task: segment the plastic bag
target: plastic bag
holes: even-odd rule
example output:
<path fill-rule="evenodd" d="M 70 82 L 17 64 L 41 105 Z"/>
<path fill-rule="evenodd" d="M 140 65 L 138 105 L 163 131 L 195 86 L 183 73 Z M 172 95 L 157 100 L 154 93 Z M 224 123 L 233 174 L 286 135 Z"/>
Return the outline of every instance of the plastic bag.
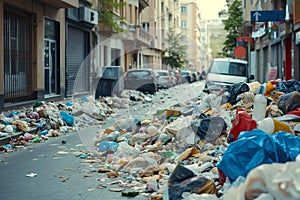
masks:
<path fill-rule="evenodd" d="M 251 89 L 250 88 L 247 83 L 243 82 L 239 82 L 239 83 L 234 84 L 225 90 L 227 91 L 226 95 L 224 95 L 223 100 L 226 104 L 228 102 L 232 104 L 232 105 L 237 103 L 240 99 L 238 99 L 239 95 L 243 93 L 247 92 Z"/>
<path fill-rule="evenodd" d="M 139 157 L 137 157 L 135 158 L 125 165 L 126 170 L 127 168 L 134 169 L 146 169 L 148 167 L 152 166 L 156 166 L 157 164 L 157 162 L 153 159 L 149 157 L 144 155 L 145 156 Z"/>
<path fill-rule="evenodd" d="M 194 130 L 201 139 L 205 139 L 206 141 L 210 143 L 214 143 L 218 138 L 221 134 L 223 132 L 226 130 L 227 126 L 223 118 L 217 116 L 215 117 L 209 117 L 198 120 L 200 121 L 192 122 L 191 125 L 192 129 Z"/>
<path fill-rule="evenodd" d="M 136 148 L 131 146 L 126 142 L 120 142 L 117 150 L 114 155 L 116 155 L 113 157 L 126 158 L 133 157 L 139 154 L 141 152 Z"/>
<path fill-rule="evenodd" d="M 296 80 L 292 80 L 294 79 L 283 82 L 279 82 L 276 86 L 277 89 L 282 92 L 286 93 L 290 93 L 296 91 L 300 91 L 300 82 Z"/>
<path fill-rule="evenodd" d="M 283 113 L 287 113 L 294 110 L 298 108 L 300 108 L 300 93 L 296 91 L 287 94 L 281 95 L 278 99 L 278 106 L 281 111 L 283 111 Z"/>
<path fill-rule="evenodd" d="M 72 115 L 67 113 L 63 111 L 60 111 L 60 114 L 64 122 L 66 122 L 67 125 L 72 126 L 73 125 L 75 120 L 74 116 L 72 116 Z"/>
<path fill-rule="evenodd" d="M 258 129 L 255 129 L 251 131 L 247 131 L 240 133 L 237 141 L 231 143 L 228 148 L 225 152 L 221 160 L 218 162 L 217 167 L 219 169 L 232 181 L 236 180 L 240 176 L 246 177 L 249 172 L 256 167 L 262 164 L 275 162 L 282 163 L 286 162 L 291 160 L 283 147 L 279 145 L 274 138 L 268 134 Z"/>
<path fill-rule="evenodd" d="M 293 200 L 300 199 L 300 175 L 299 170 L 300 160 L 300 156 L 298 156 L 295 162 L 288 162 L 284 164 L 275 163 L 271 164 L 265 164 L 258 167 L 252 170 L 248 175 L 244 183 L 241 184 L 238 188 L 232 187 L 224 193 L 223 199 L 226 200 L 238 199 L 242 200 L 247 199 L 253 199 L 270 200 L 268 199 L 281 200 L 283 199 L 288 200 Z"/>
<path fill-rule="evenodd" d="M 294 136 L 287 132 L 280 131 L 272 135 L 272 137 L 277 140 L 275 141 L 283 148 L 290 159 L 294 161 L 296 158 L 300 153 L 300 139 L 298 136 Z"/>
<path fill-rule="evenodd" d="M 179 164 L 178 164 L 169 178 L 168 183 L 168 192 L 169 200 L 178 200 L 182 199 L 182 195 L 184 192 L 188 192 L 200 194 L 204 193 L 209 194 L 216 194 L 216 188 L 213 182 L 206 178 L 202 177 L 197 177 L 195 173 Z"/>
<path fill-rule="evenodd" d="M 246 111 L 239 109 L 237 109 L 236 112 L 236 116 L 232 124 L 232 128 L 230 131 L 229 141 L 236 141 L 238 138 L 239 134 L 243 131 L 250 131 L 256 128 L 257 126 L 257 124 L 256 123 Z"/>

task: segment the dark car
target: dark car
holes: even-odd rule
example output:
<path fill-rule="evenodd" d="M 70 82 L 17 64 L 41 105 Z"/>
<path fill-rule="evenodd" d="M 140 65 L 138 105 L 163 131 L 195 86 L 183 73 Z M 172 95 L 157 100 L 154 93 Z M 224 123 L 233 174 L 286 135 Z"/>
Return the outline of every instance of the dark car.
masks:
<path fill-rule="evenodd" d="M 199 80 L 206 80 L 207 73 L 203 70 L 200 75 L 199 78 Z"/>
<path fill-rule="evenodd" d="M 154 94 L 157 90 L 157 76 L 153 69 L 132 69 L 128 71 L 127 71 L 124 77 L 124 89 L 135 90 L 142 91 L 140 92 Z"/>
<path fill-rule="evenodd" d="M 190 71 L 181 71 L 180 74 L 182 78 L 182 83 L 191 83 L 192 82 L 192 78 L 191 73 Z"/>
<path fill-rule="evenodd" d="M 198 76 L 197 72 L 192 72 L 192 78 L 191 82 L 195 82 L 198 81 Z"/>

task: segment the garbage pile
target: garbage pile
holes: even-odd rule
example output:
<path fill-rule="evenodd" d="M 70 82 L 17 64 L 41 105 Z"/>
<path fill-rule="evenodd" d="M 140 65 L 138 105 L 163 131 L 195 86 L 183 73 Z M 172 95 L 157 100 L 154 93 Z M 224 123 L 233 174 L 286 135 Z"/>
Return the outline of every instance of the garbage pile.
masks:
<path fill-rule="evenodd" d="M 124 116 L 120 119 L 116 119 L 113 125 L 100 130 L 92 153 L 87 153 L 80 157 L 84 162 L 89 163 L 96 169 L 94 173 L 106 174 L 107 178 L 102 180 L 98 188 L 105 188 L 116 184 L 119 188 L 110 188 L 110 190 L 122 192 L 122 196 L 130 196 L 143 195 L 155 199 L 256 199 L 300 199 L 300 190 L 298 184 L 299 171 L 296 166 L 299 162 L 300 144 L 299 134 L 300 130 L 300 85 L 298 81 L 272 81 L 262 84 L 258 82 L 248 83 L 241 82 L 222 90 L 215 91 L 209 94 L 195 97 L 186 102 L 180 102 L 166 108 L 157 107 L 154 116 Z M 1 133 L 10 135 L 16 132 L 22 132 L 21 136 L 9 145 L 30 142 L 38 142 L 51 136 L 55 137 L 69 131 L 74 131 L 79 127 L 102 124 L 118 110 L 123 109 L 130 109 L 133 105 L 152 103 L 154 96 L 146 95 L 136 91 L 124 90 L 119 97 L 101 97 L 96 100 L 91 97 L 83 97 L 66 103 L 38 102 L 30 108 L 23 110 L 0 115 L 1 128 Z"/>
<path fill-rule="evenodd" d="M 253 199 L 267 194 L 278 200 L 274 181 L 278 181 L 276 175 L 273 180 L 265 174 L 256 184 L 261 184 L 268 181 L 260 191 L 248 198 L 249 192 L 243 185 L 249 184 L 252 192 L 258 186 L 247 180 L 248 174 L 265 164 L 269 164 L 268 168 L 274 167 L 273 171 L 279 173 L 280 167 L 276 166 L 295 162 L 300 150 L 299 128 L 300 116 L 300 94 L 295 87 L 293 91 L 288 87 L 298 85 L 287 82 L 268 82 L 263 85 L 257 82 L 251 83 L 238 83 L 224 90 L 209 94 L 201 98 L 192 99 L 193 104 L 177 104 L 165 109 L 158 109 L 155 115 L 151 118 L 144 120 L 137 118 L 125 118 L 118 121 L 112 126 L 100 131 L 95 148 L 98 152 L 101 165 L 98 172 L 107 173 L 108 178 L 117 177 L 122 180 L 120 186 L 124 188 L 122 195 L 142 195 L 149 196 L 153 199 L 194 199 L 198 198 L 215 199 L 226 197 L 230 199 L 237 199 L 232 196 L 228 197 L 227 192 L 233 194 L 239 190 L 240 199 Z M 288 179 L 281 178 L 279 181 L 283 184 L 280 188 L 282 195 L 286 195 L 284 199 L 300 199 L 300 191 L 295 182 L 295 177 L 291 174 Z M 255 175 L 265 173 L 269 173 L 258 171 Z M 234 193 L 229 190 L 235 188 Z M 289 189 L 290 182 L 293 188 Z"/>
<path fill-rule="evenodd" d="M 112 115 L 115 109 L 129 108 L 130 105 L 134 105 L 136 101 L 143 102 L 151 102 L 151 95 L 145 95 L 141 92 L 130 90 L 124 90 L 121 95 L 121 97 L 100 97 L 99 99 L 95 99 L 91 96 L 85 96 L 68 101 L 60 102 L 49 102 L 39 101 L 32 105 L 32 107 L 20 109 L 3 113 L 0 116 L 0 139 L 5 139 L 9 143 L 1 145 L 0 151 L 10 152 L 16 150 L 16 147 L 21 147 L 33 143 L 37 143 L 46 140 L 50 137 L 56 137 L 69 132 L 76 132 L 78 128 L 105 123 L 105 119 Z"/>

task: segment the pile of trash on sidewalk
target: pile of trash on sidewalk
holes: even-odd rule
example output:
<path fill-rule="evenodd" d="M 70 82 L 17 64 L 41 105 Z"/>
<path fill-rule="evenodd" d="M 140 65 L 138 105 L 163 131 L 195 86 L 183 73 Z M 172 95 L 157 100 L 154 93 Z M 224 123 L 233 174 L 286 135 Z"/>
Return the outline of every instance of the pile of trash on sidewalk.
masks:
<path fill-rule="evenodd" d="M 112 191 L 122 192 L 122 196 L 133 196 L 140 195 L 149 196 L 152 200 L 167 199 L 173 200 L 180 199 L 264 199 L 300 199 L 299 177 L 300 145 L 300 83 L 294 79 L 287 81 L 272 81 L 262 84 L 258 82 L 248 83 L 241 82 L 224 89 L 215 90 L 208 94 L 192 99 L 187 102 L 175 104 L 167 108 L 157 108 L 155 114 L 146 119 L 135 116 L 124 116 L 116 121 L 112 126 L 99 130 L 93 151 L 82 159 L 87 163 L 91 163 L 96 173 L 106 174 L 108 178 L 100 180 L 99 188 L 108 188 Z M 105 118 L 114 113 L 115 109 L 129 109 L 138 102 L 151 103 L 152 99 L 151 95 L 145 95 L 135 91 L 124 91 L 120 97 L 110 97 L 95 99 L 86 97 L 62 104 L 38 102 L 31 109 L 20 112 L 0 116 L 1 125 L 0 132 L 9 134 L 15 130 L 24 132 L 22 140 L 26 138 L 26 133 L 40 137 L 57 136 L 65 131 L 89 124 L 102 124 Z M 32 128 L 36 130 L 35 134 L 29 133 Z M 42 131 L 48 132 L 43 136 Z"/>
<path fill-rule="evenodd" d="M 44 140 L 48 140 L 51 137 L 57 137 L 63 134 L 75 132 L 81 127 L 92 125 L 103 124 L 106 118 L 110 116 L 114 112 L 113 109 L 127 108 L 136 101 L 151 101 L 150 97 L 136 91 L 124 91 L 121 97 L 103 97 L 96 100 L 91 96 L 88 97 L 84 96 L 71 101 L 59 102 L 50 102 L 38 101 L 30 107 L 4 112 L 0 114 L 0 139 L 6 139 L 9 143 L 0 145 L 0 151 L 9 152 L 14 151 L 21 147 L 25 146 L 31 143 L 38 143 Z"/>

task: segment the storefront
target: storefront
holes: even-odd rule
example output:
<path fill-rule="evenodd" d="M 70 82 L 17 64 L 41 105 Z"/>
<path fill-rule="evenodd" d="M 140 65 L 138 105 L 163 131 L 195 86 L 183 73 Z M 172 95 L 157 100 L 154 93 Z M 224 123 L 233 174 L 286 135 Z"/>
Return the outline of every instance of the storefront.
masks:
<path fill-rule="evenodd" d="M 85 93 L 90 92 L 91 88 L 92 81 L 91 72 L 92 72 L 89 53 L 93 48 L 92 33 L 93 35 L 92 29 L 94 25 L 98 24 L 98 19 L 97 12 L 89 8 L 85 7 L 81 5 L 79 8 L 75 8 L 67 9 L 67 13 L 66 38 L 66 74 L 65 78 L 66 82 L 66 89 L 65 94 L 67 97 L 76 94 L 81 94 Z"/>
<path fill-rule="evenodd" d="M 62 78 L 65 67 L 65 9 L 60 8 L 78 7 L 78 0 L 71 1 L 65 1 L 55 0 L 51 1 L 41 0 L 0 0 L 0 70 L 0 108 L 3 108 L 26 104 L 38 100 L 43 100 L 47 98 L 64 98 L 63 89 L 65 86 Z"/>

